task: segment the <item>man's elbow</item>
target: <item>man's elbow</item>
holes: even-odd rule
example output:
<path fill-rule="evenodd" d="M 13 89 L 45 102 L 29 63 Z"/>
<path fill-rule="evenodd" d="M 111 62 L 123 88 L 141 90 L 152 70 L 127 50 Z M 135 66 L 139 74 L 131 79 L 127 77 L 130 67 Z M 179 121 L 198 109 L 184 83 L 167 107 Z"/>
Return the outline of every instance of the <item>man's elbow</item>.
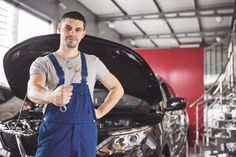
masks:
<path fill-rule="evenodd" d="M 32 91 L 28 90 L 27 93 L 27 95 L 28 99 L 35 103 L 38 103 L 33 94 L 32 95 Z"/>
<path fill-rule="evenodd" d="M 121 84 L 119 82 L 118 89 L 120 97 L 122 97 L 124 94 L 124 90 Z"/>

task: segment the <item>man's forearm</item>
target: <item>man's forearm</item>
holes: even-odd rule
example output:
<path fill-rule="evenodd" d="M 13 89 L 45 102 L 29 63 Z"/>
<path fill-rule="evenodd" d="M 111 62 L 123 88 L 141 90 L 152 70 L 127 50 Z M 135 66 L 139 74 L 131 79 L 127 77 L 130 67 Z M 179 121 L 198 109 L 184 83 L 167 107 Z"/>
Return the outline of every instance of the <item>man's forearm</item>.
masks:
<path fill-rule="evenodd" d="M 28 98 L 35 103 L 40 104 L 46 104 L 50 103 L 50 93 L 52 92 L 42 87 L 35 85 L 33 86 L 28 87 Z"/>
<path fill-rule="evenodd" d="M 104 102 L 100 105 L 98 109 L 96 110 L 97 114 L 96 114 L 98 119 L 102 117 L 108 113 L 118 102 L 123 95 L 124 93 L 124 91 L 121 85 L 120 84 L 111 89 Z"/>

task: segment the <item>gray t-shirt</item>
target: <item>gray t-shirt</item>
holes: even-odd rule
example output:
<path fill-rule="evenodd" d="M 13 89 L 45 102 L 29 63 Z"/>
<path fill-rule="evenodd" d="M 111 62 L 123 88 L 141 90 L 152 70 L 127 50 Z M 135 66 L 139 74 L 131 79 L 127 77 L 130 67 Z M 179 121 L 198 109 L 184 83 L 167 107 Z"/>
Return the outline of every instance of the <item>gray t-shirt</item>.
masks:
<path fill-rule="evenodd" d="M 56 71 L 51 61 L 48 57 L 49 56 L 38 57 L 31 65 L 30 70 L 30 76 L 36 74 L 45 74 L 46 78 L 46 87 L 50 90 L 56 89 L 55 88 L 59 81 L 59 79 L 56 73 Z M 109 72 L 105 65 L 101 62 L 99 58 L 93 55 L 91 55 L 85 54 L 86 61 L 87 65 L 87 70 L 88 74 L 87 81 L 92 98 L 93 98 L 93 92 L 96 81 L 102 81 L 106 76 Z M 79 67 L 77 72 L 76 73 L 72 83 L 80 83 L 82 78 L 81 75 L 81 57 L 79 52 L 79 55 L 69 59 L 73 67 Z M 63 70 L 65 74 L 65 75 L 69 76 L 73 75 L 74 71 L 71 69 L 66 68 L 65 63 L 69 60 L 59 56 L 58 54 L 54 53 L 53 53 Z"/>

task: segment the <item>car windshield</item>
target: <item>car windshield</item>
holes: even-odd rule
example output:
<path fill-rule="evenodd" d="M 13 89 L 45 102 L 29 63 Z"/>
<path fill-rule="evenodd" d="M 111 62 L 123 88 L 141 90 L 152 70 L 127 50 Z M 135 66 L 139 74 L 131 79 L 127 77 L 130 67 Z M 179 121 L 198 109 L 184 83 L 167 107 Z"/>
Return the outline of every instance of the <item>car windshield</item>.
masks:
<path fill-rule="evenodd" d="M 113 112 L 121 112 L 144 113 L 149 111 L 150 109 L 150 105 L 145 101 L 139 98 L 126 94 L 123 95 L 123 96 L 115 107 L 112 111 Z M 102 104 L 106 97 L 108 93 L 108 91 L 100 89 L 96 89 L 94 92 L 94 103 L 95 107 L 97 107 Z"/>

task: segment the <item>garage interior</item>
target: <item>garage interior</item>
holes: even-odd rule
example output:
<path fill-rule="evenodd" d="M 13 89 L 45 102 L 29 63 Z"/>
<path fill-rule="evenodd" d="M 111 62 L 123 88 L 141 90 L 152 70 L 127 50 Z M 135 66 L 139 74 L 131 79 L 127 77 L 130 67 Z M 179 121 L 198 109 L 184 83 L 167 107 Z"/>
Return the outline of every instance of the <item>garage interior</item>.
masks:
<path fill-rule="evenodd" d="M 8 34 L 6 30 L 8 21 L 7 20 L 9 12 L 15 17 L 14 21 L 17 21 L 17 14 L 21 9 L 51 25 L 48 33 L 56 33 L 56 29 L 61 16 L 68 11 L 74 10 L 79 11 L 84 14 L 87 21 L 87 34 L 115 42 L 120 43 L 137 51 L 143 50 L 177 50 L 172 53 L 177 53 L 183 49 L 190 51 L 194 48 L 196 48 L 203 52 L 202 64 L 203 70 L 202 79 L 202 83 L 203 90 L 194 97 L 188 104 L 187 110 L 189 114 L 193 134 L 190 135 L 195 136 L 189 139 L 189 156 L 201 157 L 236 156 L 236 112 L 235 79 L 236 75 L 235 70 L 236 66 L 235 62 L 236 28 L 235 18 L 236 14 L 236 0 L 180 0 L 176 1 L 170 0 L 89 0 L 43 0 L 39 1 L 23 0 L 0 0 L 0 46 L 4 47 L 2 55 L 11 47 L 33 35 L 20 39 L 20 33 L 10 32 L 10 34 L 13 38 L 11 44 L 6 44 L 5 39 Z M 13 6 L 14 10 L 8 10 L 3 7 L 5 4 Z M 192 84 L 190 91 L 194 92 L 196 84 Z M 31 25 L 31 30 L 40 29 L 35 25 Z M 24 23 L 31 23 L 26 18 Z M 179 57 L 185 57 L 184 54 Z M 27 32 L 22 33 L 27 35 Z"/>

